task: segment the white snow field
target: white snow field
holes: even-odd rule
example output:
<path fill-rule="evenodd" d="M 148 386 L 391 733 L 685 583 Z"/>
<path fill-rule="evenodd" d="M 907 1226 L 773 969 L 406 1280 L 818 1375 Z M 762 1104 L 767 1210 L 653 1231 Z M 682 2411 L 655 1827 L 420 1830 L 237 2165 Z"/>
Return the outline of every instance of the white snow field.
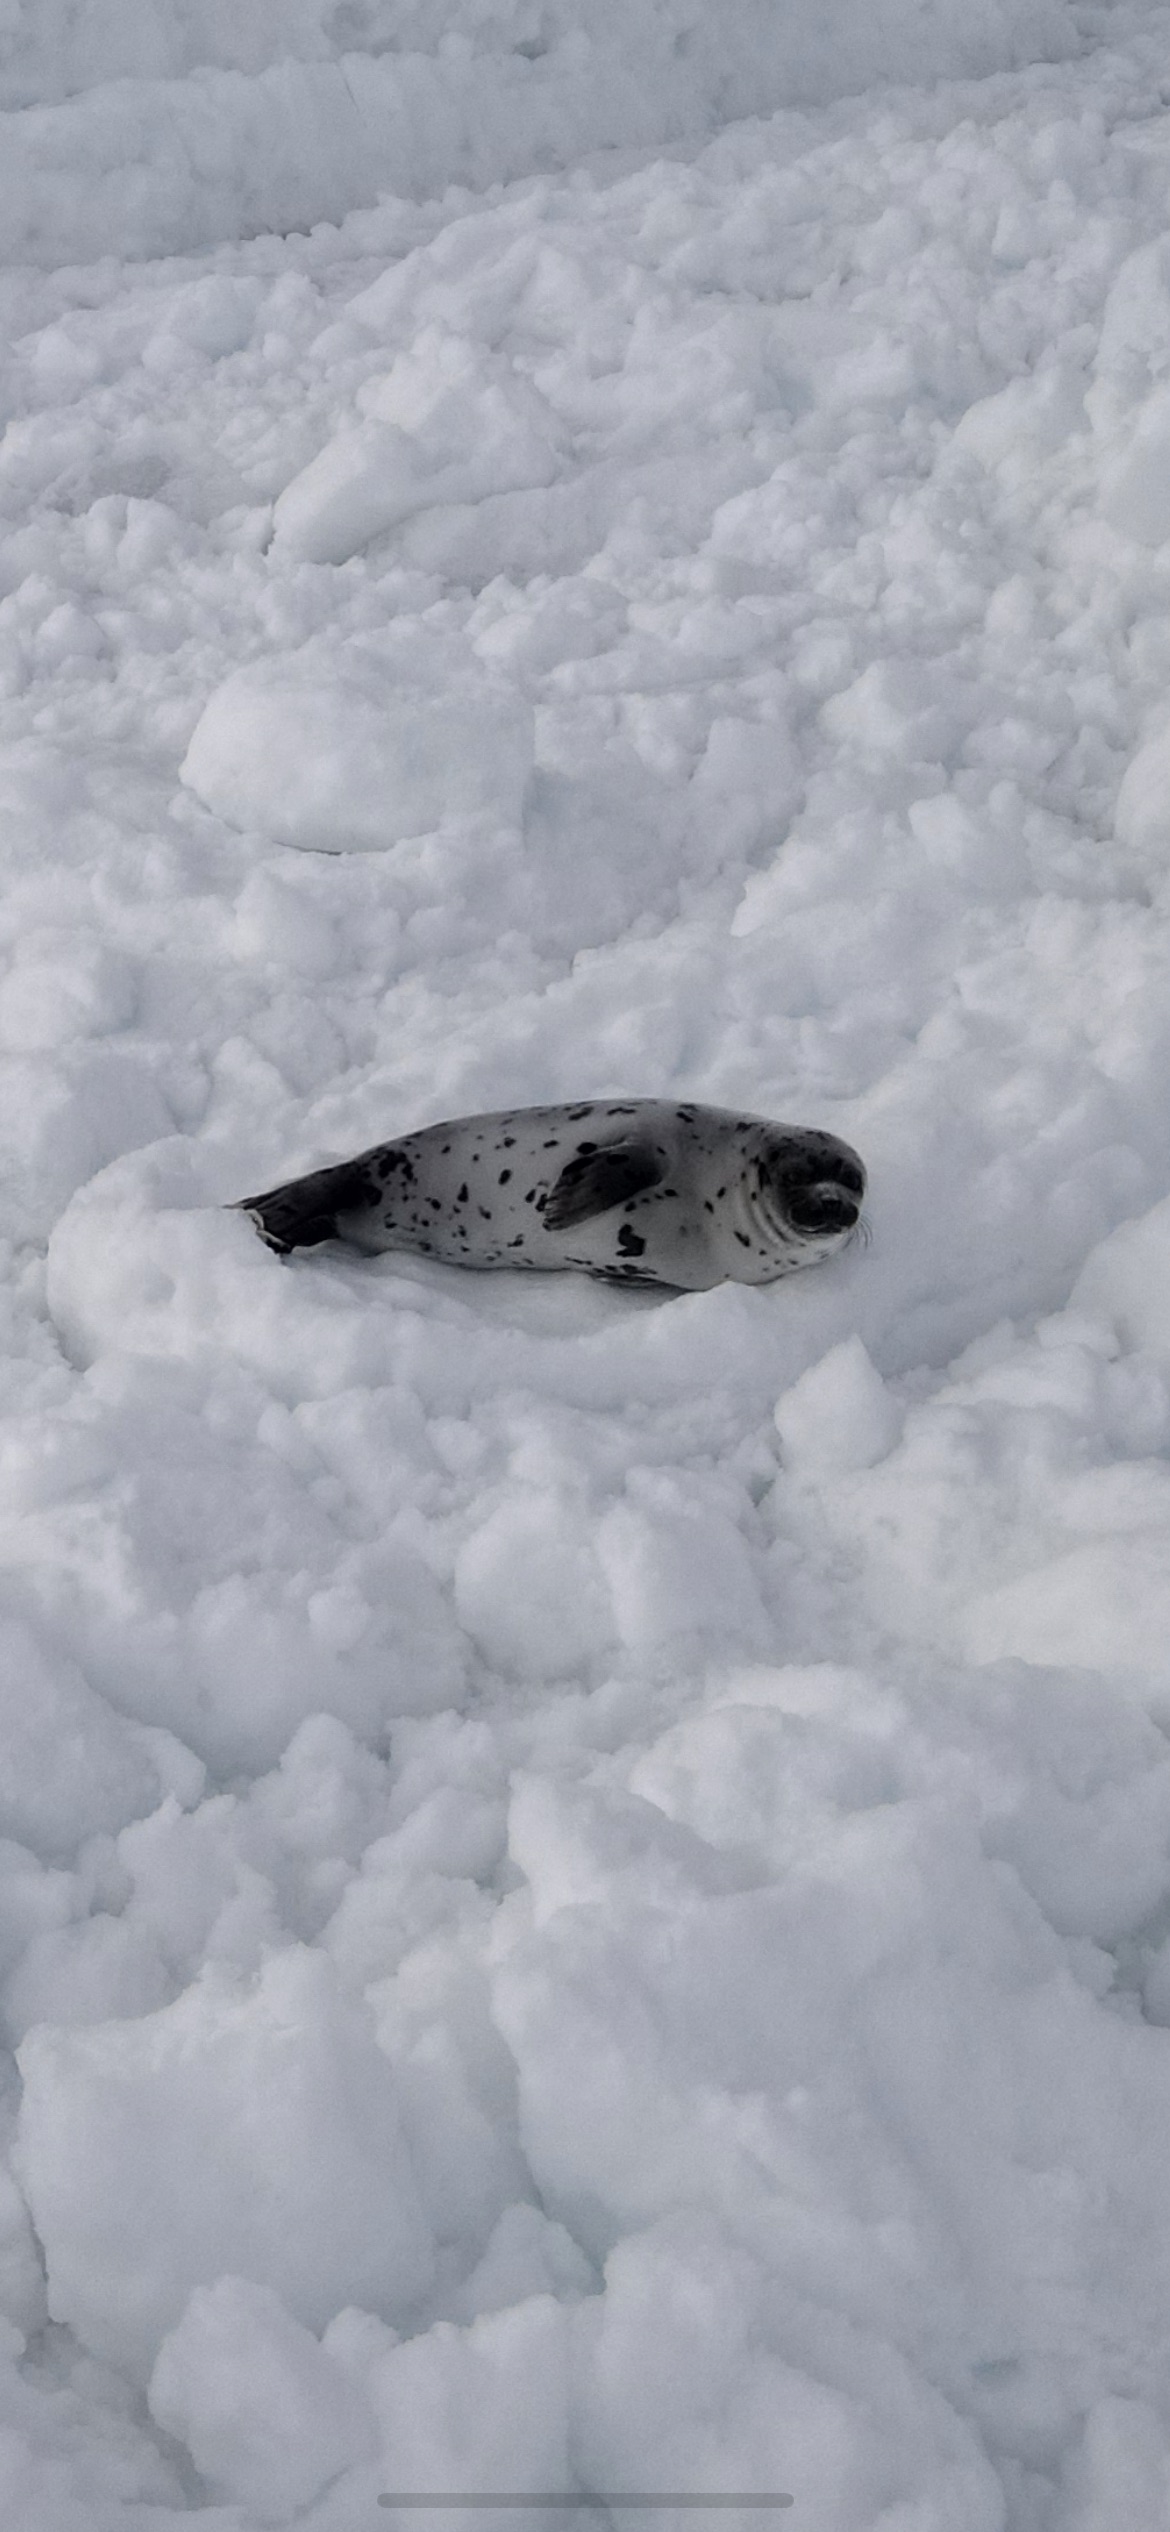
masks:
<path fill-rule="evenodd" d="M 1025 0 L 638 0 L 350 0 L 9 1 L 0 11 L 0 865 L 0 2521 L 8 2532 L 373 2532 L 393 2492 L 788 2492 L 788 2513 L 612 2519 L 836 2532 L 1167 2532 L 1170 2467 L 1170 10 Z M 844 1133 L 870 1165 L 869 1245 L 788 1284 L 677 1297 L 316 1250 L 281 1264 L 227 1199 L 443 1115 L 598 1094 L 687 1095 Z M 550 2512 L 431 2516 L 438 2532 L 597 2520 Z"/>

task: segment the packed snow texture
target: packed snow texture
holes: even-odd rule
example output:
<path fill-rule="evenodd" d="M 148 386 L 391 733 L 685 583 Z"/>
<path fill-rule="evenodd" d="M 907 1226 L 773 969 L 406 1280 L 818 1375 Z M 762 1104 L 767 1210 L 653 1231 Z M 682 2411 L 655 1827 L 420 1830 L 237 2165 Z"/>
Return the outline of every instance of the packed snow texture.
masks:
<path fill-rule="evenodd" d="M 481 188 L 605 148 L 695 141 L 735 116 L 826 100 L 882 80 L 978 75 L 1075 52 L 1079 38 L 1072 0 L 714 0 L 245 0 L 4 0 L 0 8 L 0 257 L 41 263 L 174 253 L 265 230 L 307 229 L 374 201 L 382 190 L 422 198 L 458 184 Z"/>
<path fill-rule="evenodd" d="M 1169 12 L 1011 7 L 471 6 L 31 6 L 3 11 L 4 436 L 0 441 L 0 1750 L 0 2519 L 22 2532 L 358 2531 L 392 2490 L 774 2490 L 822 2532 L 1164 2532 L 1170 2509 L 1170 880 Z M 322 1250 L 279 1264 L 228 1200 L 443 1115 L 608 1092 L 701 1098 L 843 1133 L 870 1167 L 869 1245 L 773 1288 L 672 1297 Z"/>

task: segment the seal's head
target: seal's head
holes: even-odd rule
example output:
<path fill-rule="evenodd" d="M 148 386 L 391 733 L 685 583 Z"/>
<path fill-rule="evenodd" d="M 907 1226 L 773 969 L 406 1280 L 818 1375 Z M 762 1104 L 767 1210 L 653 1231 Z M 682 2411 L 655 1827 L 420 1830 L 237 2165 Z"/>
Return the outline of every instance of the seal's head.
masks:
<path fill-rule="evenodd" d="M 831 1254 L 858 1231 L 866 1183 L 866 1171 L 856 1151 L 835 1136 L 818 1130 L 777 1127 L 766 1132 L 758 1160 L 758 1181 L 755 1193 L 756 1209 L 769 1231 L 789 1252 L 801 1250 L 800 1263 L 811 1262 L 808 1251 Z"/>

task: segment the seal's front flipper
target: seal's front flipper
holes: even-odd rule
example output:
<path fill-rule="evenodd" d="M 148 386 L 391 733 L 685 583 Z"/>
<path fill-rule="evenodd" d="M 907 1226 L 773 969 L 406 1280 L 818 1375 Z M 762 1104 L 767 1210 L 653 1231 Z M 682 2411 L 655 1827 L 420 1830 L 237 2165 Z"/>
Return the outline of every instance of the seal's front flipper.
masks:
<path fill-rule="evenodd" d="M 648 1140 L 630 1138 L 598 1148 L 581 1149 L 564 1167 L 550 1191 L 542 1216 L 546 1227 L 557 1231 L 572 1228 L 599 1216 L 654 1186 L 664 1176 L 664 1160 Z"/>
<path fill-rule="evenodd" d="M 349 1162 L 322 1169 L 251 1198 L 239 1200 L 235 1208 L 250 1214 L 262 1238 L 277 1254 L 286 1255 L 296 1248 L 315 1245 L 345 1234 L 339 1230 L 339 1216 L 351 1216 L 377 1203 L 379 1191 L 364 1163 Z"/>

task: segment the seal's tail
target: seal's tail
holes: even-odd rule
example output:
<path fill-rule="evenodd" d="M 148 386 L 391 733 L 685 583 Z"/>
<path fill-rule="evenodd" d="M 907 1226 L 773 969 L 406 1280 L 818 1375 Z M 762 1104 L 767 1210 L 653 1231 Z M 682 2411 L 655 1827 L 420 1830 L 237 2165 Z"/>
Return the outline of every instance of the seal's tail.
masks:
<path fill-rule="evenodd" d="M 234 1208 L 248 1213 L 266 1244 L 280 1255 L 344 1235 L 340 1220 L 367 1207 L 371 1196 L 363 1165 L 353 1161 L 326 1167 L 252 1197 L 239 1200 Z"/>

